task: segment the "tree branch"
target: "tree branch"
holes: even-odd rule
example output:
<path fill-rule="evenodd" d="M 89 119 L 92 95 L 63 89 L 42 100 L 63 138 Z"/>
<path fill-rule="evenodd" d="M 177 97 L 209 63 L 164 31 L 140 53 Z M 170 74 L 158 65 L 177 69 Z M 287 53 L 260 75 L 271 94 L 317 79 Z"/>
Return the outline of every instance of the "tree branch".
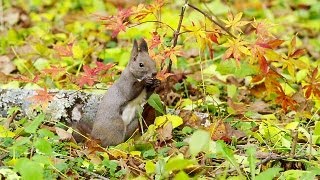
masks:
<path fill-rule="evenodd" d="M 185 0 L 185 4 L 181 9 L 180 17 L 177 29 L 178 30 L 174 31 L 173 40 L 173 45 L 171 46 L 175 47 L 177 44 L 178 38 L 180 34 L 180 30 L 182 25 L 182 20 L 183 22 L 184 15 L 186 8 L 186 7 L 188 4 L 188 0 Z M 170 73 L 172 68 L 172 62 L 170 59 L 169 64 L 167 70 L 168 73 Z"/>
<path fill-rule="evenodd" d="M 234 38 L 236 38 L 231 32 L 219 23 L 213 19 L 210 15 L 205 12 L 201 10 L 197 7 L 189 3 L 188 6 L 204 15 L 206 17 L 212 22 L 218 26 L 228 34 Z"/>

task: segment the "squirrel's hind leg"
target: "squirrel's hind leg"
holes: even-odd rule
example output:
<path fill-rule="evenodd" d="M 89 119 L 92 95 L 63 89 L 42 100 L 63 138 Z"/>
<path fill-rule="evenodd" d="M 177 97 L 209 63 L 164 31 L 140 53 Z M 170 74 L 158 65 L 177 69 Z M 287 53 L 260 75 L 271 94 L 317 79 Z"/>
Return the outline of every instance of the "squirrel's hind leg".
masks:
<path fill-rule="evenodd" d="M 125 140 L 129 139 L 137 129 L 139 126 L 139 120 L 136 118 L 132 120 L 127 126 L 126 131 Z"/>
<path fill-rule="evenodd" d="M 101 143 L 103 147 L 117 145 L 125 141 L 125 133 L 124 133 L 126 129 L 123 121 L 121 120 L 123 119 L 119 119 L 117 120 L 109 121 L 105 121 L 101 123 L 95 123 L 92 130 L 91 135 L 93 137 L 96 139 L 101 140 Z M 105 123 L 110 123 L 110 125 L 106 125 Z"/>

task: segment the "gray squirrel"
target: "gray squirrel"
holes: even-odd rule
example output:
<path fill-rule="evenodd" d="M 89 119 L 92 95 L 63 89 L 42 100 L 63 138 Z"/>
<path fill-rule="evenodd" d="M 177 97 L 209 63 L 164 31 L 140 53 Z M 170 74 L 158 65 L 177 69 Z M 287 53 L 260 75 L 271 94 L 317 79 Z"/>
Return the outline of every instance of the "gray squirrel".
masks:
<path fill-rule="evenodd" d="M 99 105 L 95 119 L 92 126 L 91 135 L 94 139 L 100 140 L 103 147 L 120 144 L 129 138 L 139 126 L 138 117 L 139 119 L 138 112 L 144 105 L 147 99 L 160 84 L 159 80 L 155 78 L 157 73 L 156 64 L 149 55 L 146 40 L 142 39 L 139 44 L 134 39 L 133 47 L 131 53 L 131 57 L 126 67 L 118 79 L 107 91 Z"/>

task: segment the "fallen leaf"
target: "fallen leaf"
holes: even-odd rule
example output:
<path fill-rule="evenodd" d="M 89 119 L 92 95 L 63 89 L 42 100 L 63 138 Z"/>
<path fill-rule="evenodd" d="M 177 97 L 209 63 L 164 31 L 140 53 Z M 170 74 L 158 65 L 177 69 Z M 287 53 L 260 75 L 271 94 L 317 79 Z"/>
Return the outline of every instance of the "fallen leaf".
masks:
<path fill-rule="evenodd" d="M 65 140 L 70 140 L 72 138 L 72 134 L 61 128 L 57 127 L 55 127 L 55 130 L 57 134 L 58 135 L 60 140 L 64 141 Z"/>
<path fill-rule="evenodd" d="M 5 74 L 6 75 L 10 74 L 10 73 L 16 69 L 16 66 L 12 63 L 14 62 L 11 62 L 9 57 L 7 56 L 0 56 L 0 72 Z"/>
<path fill-rule="evenodd" d="M 173 127 L 171 122 L 168 123 L 162 127 L 161 127 L 158 129 L 157 130 L 159 137 L 160 141 L 163 142 L 167 141 L 168 140 L 172 139 L 173 135 L 172 137 L 172 133 Z"/>

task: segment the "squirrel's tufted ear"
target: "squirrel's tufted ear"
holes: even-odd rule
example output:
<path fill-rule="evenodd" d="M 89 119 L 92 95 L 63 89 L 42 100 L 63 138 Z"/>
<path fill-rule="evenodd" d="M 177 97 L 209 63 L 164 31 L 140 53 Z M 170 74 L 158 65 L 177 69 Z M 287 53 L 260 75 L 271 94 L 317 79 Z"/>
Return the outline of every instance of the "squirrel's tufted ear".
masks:
<path fill-rule="evenodd" d="M 142 38 L 140 44 L 139 49 L 140 52 L 146 51 L 144 52 L 148 52 L 148 47 L 147 42 L 143 39 Z"/>
<path fill-rule="evenodd" d="M 137 56 L 139 49 L 138 44 L 136 40 L 134 40 L 133 45 L 133 47 L 131 53 L 131 59 L 132 59 L 136 56 Z"/>

